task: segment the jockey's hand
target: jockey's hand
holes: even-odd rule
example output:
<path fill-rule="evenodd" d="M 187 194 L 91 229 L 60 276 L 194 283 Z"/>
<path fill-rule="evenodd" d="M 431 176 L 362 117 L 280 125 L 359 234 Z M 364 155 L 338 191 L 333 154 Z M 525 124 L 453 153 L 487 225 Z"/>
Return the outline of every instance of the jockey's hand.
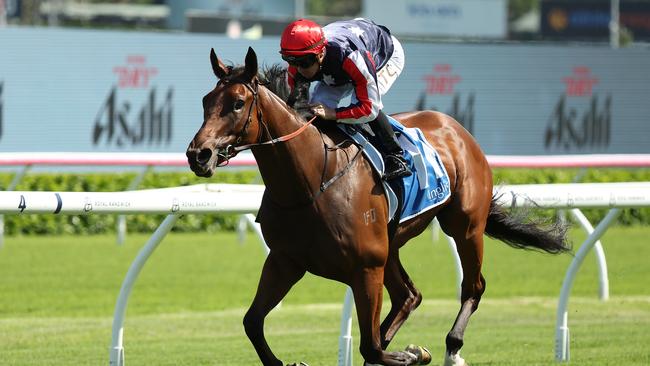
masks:
<path fill-rule="evenodd" d="M 333 109 L 321 104 L 311 105 L 311 109 L 315 116 L 317 116 L 323 119 L 330 120 L 336 120 L 336 111 Z"/>

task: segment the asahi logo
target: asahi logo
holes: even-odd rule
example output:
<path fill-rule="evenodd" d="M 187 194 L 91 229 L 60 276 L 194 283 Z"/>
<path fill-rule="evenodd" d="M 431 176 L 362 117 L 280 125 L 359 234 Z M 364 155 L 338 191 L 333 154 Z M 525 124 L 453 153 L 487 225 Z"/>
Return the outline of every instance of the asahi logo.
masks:
<path fill-rule="evenodd" d="M 118 76 L 118 86 L 121 88 L 147 88 L 149 85 L 149 81 L 159 73 L 156 67 L 148 67 L 146 64 L 146 57 L 139 55 L 132 55 L 127 57 L 127 66 L 117 66 L 113 68 L 113 72 Z"/>
<path fill-rule="evenodd" d="M 457 75 L 453 75 L 451 72 L 451 65 L 447 64 L 439 64 L 434 66 L 434 74 L 425 75 L 424 80 L 426 81 L 427 85 L 426 93 L 430 95 L 437 94 L 445 94 L 450 95 L 454 93 L 454 88 L 457 83 L 461 81 L 461 77 Z"/>
<path fill-rule="evenodd" d="M 565 84 L 565 93 L 561 95 L 549 119 L 545 136 L 545 149 L 551 149 L 558 147 L 567 150 L 584 150 L 607 147 L 610 143 L 611 131 L 611 110 L 612 100 L 611 96 L 601 97 L 593 93 L 594 86 L 600 81 L 592 75 L 589 68 L 581 66 L 573 69 L 573 74 L 562 79 Z"/>
<path fill-rule="evenodd" d="M 3 92 L 4 82 L 2 81 L 0 81 L 0 140 L 2 139 L 3 131 Z"/>
<path fill-rule="evenodd" d="M 128 146 L 132 147 L 146 145 L 166 145 L 170 143 L 173 135 L 172 127 L 173 103 L 173 91 L 171 87 L 161 96 L 156 87 L 150 87 L 151 80 L 158 74 L 157 68 L 146 66 L 146 60 L 144 56 L 128 56 L 126 65 L 114 67 L 113 71 L 118 78 L 117 85 L 112 87 L 106 99 L 100 108 L 95 120 L 92 138 L 93 145 L 98 145 L 104 142 L 108 145 L 114 145 L 120 147 Z"/>
<path fill-rule="evenodd" d="M 438 64 L 434 66 L 433 73 L 424 76 L 424 80 L 426 84 L 426 88 L 421 94 L 414 109 L 419 110 L 431 109 L 436 110 L 442 110 L 434 105 L 428 108 L 426 106 L 427 96 L 431 95 L 438 96 L 452 96 L 451 104 L 445 112 L 457 120 L 471 133 L 473 132 L 474 118 L 474 93 L 470 93 L 464 101 L 460 93 L 455 91 L 455 86 L 463 79 L 458 75 L 453 74 L 449 64 Z"/>

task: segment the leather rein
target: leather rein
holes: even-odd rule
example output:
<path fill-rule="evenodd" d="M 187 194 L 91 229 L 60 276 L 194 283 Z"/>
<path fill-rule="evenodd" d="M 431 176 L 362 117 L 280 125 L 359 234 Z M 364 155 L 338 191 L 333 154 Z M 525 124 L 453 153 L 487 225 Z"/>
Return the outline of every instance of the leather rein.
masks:
<path fill-rule="evenodd" d="M 220 81 L 219 83 L 226 83 L 230 82 L 239 83 L 245 86 L 253 94 L 253 101 L 250 105 L 246 122 L 238 134 L 234 145 L 228 145 L 222 149 L 217 149 L 217 155 L 224 160 L 217 166 L 224 166 L 228 165 L 230 159 L 240 152 L 246 150 L 259 146 L 270 145 L 291 140 L 299 135 L 303 132 L 316 120 L 317 116 L 314 116 L 308 121 L 294 132 L 275 138 L 265 141 L 261 141 L 263 137 L 263 127 L 269 137 L 271 137 L 268 127 L 263 119 L 262 111 L 259 105 L 259 95 L 258 91 L 260 83 L 256 77 L 252 85 L 246 82 L 240 80 L 226 81 Z M 332 147 L 327 145 L 319 128 L 320 135 L 324 148 L 324 165 L 321 177 L 321 183 L 319 189 L 310 201 L 313 201 L 330 186 L 347 172 L 355 161 L 359 158 L 364 148 L 353 140 L 346 140 Z M 344 168 L 324 183 L 327 166 L 328 151 L 333 151 L 340 148 L 346 141 L 350 141 L 358 147 L 357 152 Z M 260 126 L 258 134 L 256 138 L 257 142 L 243 145 L 239 145 L 247 134 L 247 131 L 252 121 L 253 110 L 254 105 L 257 111 L 257 119 Z"/>
<path fill-rule="evenodd" d="M 253 101 L 250 105 L 246 121 L 244 125 L 236 137 L 235 144 L 227 145 L 225 148 L 217 149 L 217 155 L 223 159 L 222 163 L 217 166 L 224 166 L 228 165 L 230 159 L 234 157 L 239 152 L 250 149 L 257 146 L 270 145 L 280 142 L 284 142 L 292 139 L 300 134 L 310 125 L 316 120 L 316 115 L 297 130 L 289 134 L 262 142 L 263 126 L 269 136 L 270 136 L 266 123 L 264 123 L 261 109 L 259 105 L 258 90 L 260 83 L 256 78 L 252 87 L 248 82 L 235 80 L 230 82 L 242 84 L 253 94 Z M 247 131 L 252 121 L 252 113 L 254 105 L 257 111 L 257 119 L 260 126 L 256 140 L 257 142 L 243 145 L 239 145 L 247 134 Z M 219 83 L 225 84 L 229 82 L 220 81 Z"/>

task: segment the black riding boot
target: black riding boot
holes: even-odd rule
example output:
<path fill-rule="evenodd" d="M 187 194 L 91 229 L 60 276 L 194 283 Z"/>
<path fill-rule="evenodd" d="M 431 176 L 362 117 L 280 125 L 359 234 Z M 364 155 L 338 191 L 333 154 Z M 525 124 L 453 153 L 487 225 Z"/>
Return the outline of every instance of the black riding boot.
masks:
<path fill-rule="evenodd" d="M 378 136 L 384 151 L 384 158 L 385 170 L 383 180 L 390 180 L 407 176 L 412 174 L 403 155 L 403 151 L 398 142 L 394 132 L 386 115 L 383 111 L 380 111 L 376 119 L 370 122 L 369 124 L 373 132 Z"/>

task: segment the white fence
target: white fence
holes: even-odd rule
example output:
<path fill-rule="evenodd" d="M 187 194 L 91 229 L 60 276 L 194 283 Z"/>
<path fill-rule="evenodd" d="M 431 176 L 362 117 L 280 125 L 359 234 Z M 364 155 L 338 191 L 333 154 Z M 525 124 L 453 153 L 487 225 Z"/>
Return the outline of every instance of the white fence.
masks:
<path fill-rule="evenodd" d="M 187 160 L 184 154 L 180 153 L 107 153 L 89 152 L 85 153 L 71 152 L 19 152 L 17 153 L 0 153 L 0 167 L 18 167 L 16 174 L 5 190 L 10 191 L 14 190 L 28 172 L 34 167 L 86 166 L 95 167 L 137 167 L 141 168 L 139 173 L 130 184 L 127 190 L 136 190 L 146 174 L 154 167 L 187 168 Z M 585 168 L 608 167 L 624 167 L 628 168 L 650 167 L 650 154 L 592 154 L 588 155 L 513 156 L 494 155 L 486 157 L 492 167 L 527 168 Z M 229 167 L 252 167 L 257 165 L 251 153 L 243 153 L 230 160 Z M 124 215 L 119 215 L 117 222 L 117 244 L 123 243 L 126 235 L 126 220 Z M 0 213 L 0 247 L 2 247 L 4 236 L 4 220 Z"/>
<path fill-rule="evenodd" d="M 127 303 L 133 284 L 146 261 L 172 227 L 180 215 L 191 213 L 247 213 L 256 212 L 260 203 L 264 187 L 257 185 L 204 184 L 195 186 L 134 191 L 100 193 L 92 192 L 0 192 L 0 214 L 80 214 L 101 213 L 108 214 L 146 213 L 169 214 L 142 249 L 132 264 L 124 280 L 116 303 L 110 352 L 110 365 L 124 366 L 123 326 Z M 505 207 L 535 205 L 548 208 L 569 209 L 582 222 L 587 222 L 586 227 L 590 234 L 580 248 L 568 270 L 561 290 L 557 313 L 556 342 L 556 359 L 563 362 L 569 359 L 568 299 L 575 276 L 586 255 L 595 245 L 623 208 L 634 207 L 650 207 L 650 182 L 638 183 L 522 185 L 500 187 L 501 197 L 499 203 Z M 351 311 L 353 302 L 349 288 L 344 303 L 341 325 L 341 335 L 339 349 L 339 365 L 352 365 Z M 597 208 L 611 208 L 606 217 L 593 230 L 578 208 Z M 604 265 L 604 253 L 601 247 L 601 260 Z M 606 266 L 601 266 L 601 272 L 606 272 Z"/>

